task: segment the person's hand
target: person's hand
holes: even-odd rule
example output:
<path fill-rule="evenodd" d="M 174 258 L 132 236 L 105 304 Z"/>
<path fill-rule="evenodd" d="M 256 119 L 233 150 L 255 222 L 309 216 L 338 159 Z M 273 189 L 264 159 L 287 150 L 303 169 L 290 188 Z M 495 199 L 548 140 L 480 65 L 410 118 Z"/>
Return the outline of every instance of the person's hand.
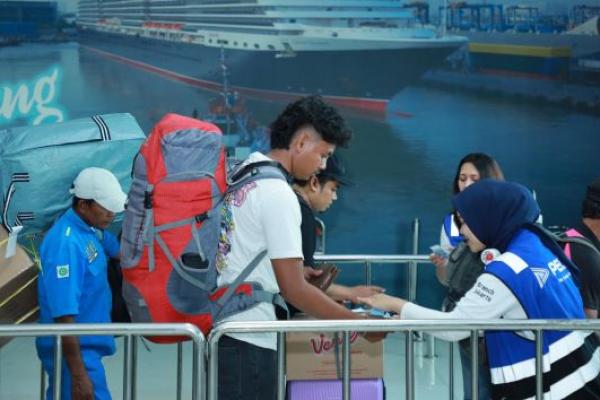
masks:
<path fill-rule="evenodd" d="M 83 371 L 72 375 L 71 390 L 72 397 L 71 395 L 72 400 L 94 400 L 94 392 L 93 385 L 86 371 Z"/>
<path fill-rule="evenodd" d="M 432 263 L 436 268 L 436 277 L 440 283 L 447 286 L 447 280 L 446 267 L 448 263 L 448 259 L 437 255 L 433 252 L 429 257 Z"/>
<path fill-rule="evenodd" d="M 435 254 L 436 253 L 431 253 L 429 257 L 431 261 L 436 267 L 437 268 L 445 268 L 448 262 L 448 259 Z"/>
<path fill-rule="evenodd" d="M 303 271 L 304 276 L 305 280 L 309 281 L 311 278 L 320 276 L 323 272 L 322 270 L 315 269 L 309 266 L 304 266 Z"/>
<path fill-rule="evenodd" d="M 382 340 L 386 337 L 388 332 L 364 332 L 362 335 L 366 340 L 372 343 L 381 341 Z"/>
<path fill-rule="evenodd" d="M 394 312 L 400 314 L 402 308 L 407 301 L 403 299 L 381 293 L 368 297 L 358 297 L 357 300 L 359 303 L 367 305 L 371 307 L 386 311 Z"/>
<path fill-rule="evenodd" d="M 355 303 L 358 303 L 357 298 L 361 297 L 361 298 L 373 296 L 373 295 L 386 292 L 384 288 L 378 286 L 374 286 L 359 285 L 349 288 L 350 293 L 350 300 Z"/>

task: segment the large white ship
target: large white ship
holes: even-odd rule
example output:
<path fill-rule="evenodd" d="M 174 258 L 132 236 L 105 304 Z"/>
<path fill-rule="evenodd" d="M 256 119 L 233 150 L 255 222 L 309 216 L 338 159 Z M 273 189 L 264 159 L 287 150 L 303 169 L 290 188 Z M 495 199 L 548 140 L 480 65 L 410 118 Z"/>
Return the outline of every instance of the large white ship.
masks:
<path fill-rule="evenodd" d="M 320 94 L 340 104 L 376 109 L 383 108 L 388 100 L 405 86 L 419 78 L 425 71 L 442 63 L 449 54 L 467 41 L 465 37 L 444 35 L 434 27 L 422 23 L 415 15 L 415 9 L 398 1 L 380 0 L 357 1 L 351 0 L 251 0 L 245 1 L 181 0 L 80 0 L 78 22 L 82 32 L 80 42 L 87 48 L 144 69 L 166 74 L 209 89 L 217 88 L 223 80 L 224 66 L 233 89 L 250 94 L 284 98 L 308 94 Z"/>

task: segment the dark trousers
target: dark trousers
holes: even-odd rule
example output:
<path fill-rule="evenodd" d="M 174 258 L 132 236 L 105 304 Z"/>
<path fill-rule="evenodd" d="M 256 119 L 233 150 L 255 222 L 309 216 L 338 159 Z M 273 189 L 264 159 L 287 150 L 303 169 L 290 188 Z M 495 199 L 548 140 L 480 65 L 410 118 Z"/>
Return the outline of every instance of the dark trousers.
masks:
<path fill-rule="evenodd" d="M 263 348 L 225 336 L 219 340 L 218 369 L 218 400 L 275 400 L 277 396 L 277 359 L 275 351 Z"/>

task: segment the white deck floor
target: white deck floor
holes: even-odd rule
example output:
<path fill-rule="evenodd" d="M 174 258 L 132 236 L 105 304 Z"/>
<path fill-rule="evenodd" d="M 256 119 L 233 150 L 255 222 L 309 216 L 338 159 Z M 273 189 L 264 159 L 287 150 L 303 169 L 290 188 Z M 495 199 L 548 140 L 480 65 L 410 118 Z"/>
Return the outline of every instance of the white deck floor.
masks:
<path fill-rule="evenodd" d="M 14 339 L 0 350 L 0 400 L 32 400 L 39 399 L 40 387 L 40 364 L 36 355 L 33 339 L 27 338 Z M 139 345 L 137 400 L 155 400 L 175 399 L 176 365 L 176 345 L 158 345 L 150 344 L 148 352 L 143 345 Z M 427 341 L 415 343 L 415 400 L 440 400 L 449 398 L 448 353 L 448 343 L 436 340 L 436 357 L 427 357 Z M 405 355 L 404 334 L 390 334 L 384 341 L 384 378 L 388 400 L 405 399 Z M 115 355 L 104 359 L 110 388 L 114 399 L 122 399 L 123 365 L 122 339 L 117 339 L 118 349 Z M 191 379 L 191 344 L 185 343 L 184 351 L 183 399 L 191 399 L 190 383 Z M 462 395 L 462 383 L 457 351 L 455 351 L 454 375 L 455 399 L 460 399 Z"/>

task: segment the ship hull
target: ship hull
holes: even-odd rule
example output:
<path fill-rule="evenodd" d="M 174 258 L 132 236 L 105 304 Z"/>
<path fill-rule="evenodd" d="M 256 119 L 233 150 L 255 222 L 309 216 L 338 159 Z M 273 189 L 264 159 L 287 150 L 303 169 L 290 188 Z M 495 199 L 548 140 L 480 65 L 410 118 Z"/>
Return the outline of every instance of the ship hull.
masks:
<path fill-rule="evenodd" d="M 470 67 L 475 71 L 497 75 L 524 77 L 534 79 L 564 80 L 572 78 L 571 69 L 575 63 L 574 59 L 581 58 L 600 52 L 600 41 L 597 36 L 593 36 L 570 34 L 541 34 L 501 32 L 468 32 L 464 34 L 469 38 Z"/>
<path fill-rule="evenodd" d="M 84 47 L 104 55 L 139 66 L 184 76 L 209 90 L 219 89 L 223 81 L 222 59 L 225 61 L 229 85 L 237 90 L 255 95 L 292 97 L 310 94 L 317 94 L 343 102 L 354 102 L 368 108 L 373 104 L 385 103 L 404 87 L 416 81 L 429 69 L 440 65 L 457 48 L 457 44 L 435 47 L 350 51 L 302 51 L 290 56 L 283 56 L 274 51 L 253 51 L 233 49 L 223 49 L 193 44 L 100 32 L 83 31 L 79 40 Z"/>

